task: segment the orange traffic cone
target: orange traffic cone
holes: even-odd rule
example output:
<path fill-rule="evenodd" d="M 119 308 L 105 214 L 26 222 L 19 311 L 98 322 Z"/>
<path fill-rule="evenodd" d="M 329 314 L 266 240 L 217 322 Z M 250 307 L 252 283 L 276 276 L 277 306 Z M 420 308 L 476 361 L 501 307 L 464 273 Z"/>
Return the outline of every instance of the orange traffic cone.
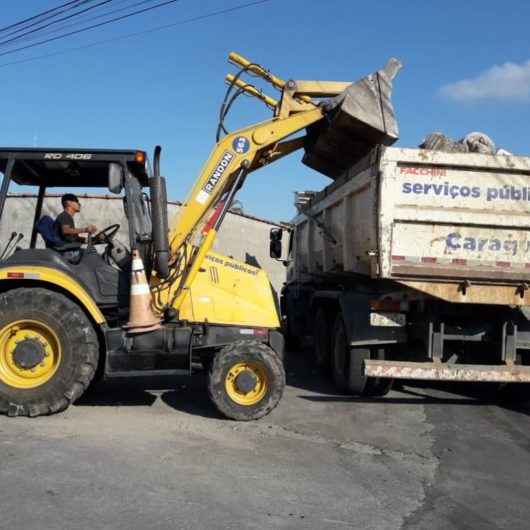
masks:
<path fill-rule="evenodd" d="M 129 321 L 124 327 L 130 333 L 138 333 L 150 331 L 161 328 L 160 319 L 153 313 L 152 304 L 151 292 L 147 282 L 143 262 L 138 250 L 134 249 L 132 253 L 131 279 L 130 292 Z"/>

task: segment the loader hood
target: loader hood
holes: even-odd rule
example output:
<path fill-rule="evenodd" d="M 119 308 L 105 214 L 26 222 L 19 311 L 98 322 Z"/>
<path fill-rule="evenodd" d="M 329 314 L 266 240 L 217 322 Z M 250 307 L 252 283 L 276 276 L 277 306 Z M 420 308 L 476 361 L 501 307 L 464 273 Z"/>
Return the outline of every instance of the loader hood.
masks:
<path fill-rule="evenodd" d="M 303 163 L 331 178 L 335 179 L 362 158 L 378 144 L 392 145 L 399 137 L 398 126 L 391 100 L 392 84 L 394 78 L 402 66 L 401 62 L 392 57 L 384 68 L 357 81 L 336 97 L 323 103 L 326 110 L 326 118 L 308 128 L 308 132 Z"/>

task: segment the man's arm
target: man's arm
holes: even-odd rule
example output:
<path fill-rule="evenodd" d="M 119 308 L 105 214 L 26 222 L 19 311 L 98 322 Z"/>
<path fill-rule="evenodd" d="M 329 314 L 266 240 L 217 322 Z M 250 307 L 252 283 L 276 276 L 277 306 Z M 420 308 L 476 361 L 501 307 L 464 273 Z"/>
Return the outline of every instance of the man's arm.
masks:
<path fill-rule="evenodd" d="M 76 236 L 82 234 L 94 234 L 97 230 L 96 226 L 91 224 L 86 226 L 87 227 L 75 228 L 66 224 L 62 224 L 61 226 L 62 234 L 67 235 Z"/>

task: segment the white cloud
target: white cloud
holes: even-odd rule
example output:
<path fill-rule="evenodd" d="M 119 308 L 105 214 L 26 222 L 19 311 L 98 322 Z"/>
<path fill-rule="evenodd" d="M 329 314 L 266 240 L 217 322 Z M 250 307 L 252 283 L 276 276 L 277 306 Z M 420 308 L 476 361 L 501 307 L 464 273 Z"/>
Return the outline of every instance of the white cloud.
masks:
<path fill-rule="evenodd" d="M 440 90 L 441 94 L 451 99 L 462 102 L 471 102 L 487 100 L 522 101 L 530 101 L 530 60 L 520 64 L 508 62 L 501 65 L 495 65 L 474 78 L 466 79 L 443 86 Z"/>

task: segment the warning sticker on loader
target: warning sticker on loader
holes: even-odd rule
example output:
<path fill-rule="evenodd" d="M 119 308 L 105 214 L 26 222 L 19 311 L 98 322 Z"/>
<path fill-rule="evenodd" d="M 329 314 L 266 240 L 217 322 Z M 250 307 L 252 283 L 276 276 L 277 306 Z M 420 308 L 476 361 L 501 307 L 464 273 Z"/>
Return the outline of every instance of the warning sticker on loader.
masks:
<path fill-rule="evenodd" d="M 209 199 L 217 184 L 232 162 L 235 156 L 231 151 L 226 151 L 221 158 L 205 184 L 196 196 L 196 201 L 201 204 L 205 204 Z"/>
<path fill-rule="evenodd" d="M 246 137 L 242 136 L 239 136 L 234 139 L 232 146 L 235 151 L 240 154 L 244 154 L 247 153 L 250 147 L 250 142 Z"/>

